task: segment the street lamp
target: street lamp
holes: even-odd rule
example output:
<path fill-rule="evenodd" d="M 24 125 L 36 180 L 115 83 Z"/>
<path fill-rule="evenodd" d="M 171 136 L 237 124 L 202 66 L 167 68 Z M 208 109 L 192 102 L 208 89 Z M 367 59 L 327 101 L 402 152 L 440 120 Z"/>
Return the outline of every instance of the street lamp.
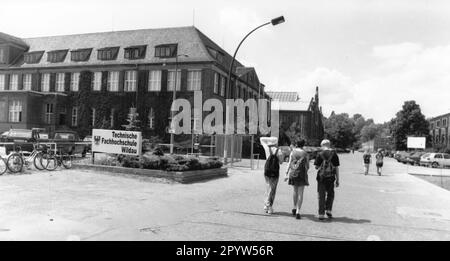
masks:
<path fill-rule="evenodd" d="M 271 24 L 274 26 L 285 22 L 284 16 L 280 16 L 271 20 L 272 21 L 263 24 L 255 28 L 248 33 L 241 41 L 237 47 L 235 51 L 231 62 L 229 67 L 228 74 L 228 85 L 227 83 L 228 88 L 228 92 L 231 93 L 231 76 L 236 56 L 239 49 L 242 44 L 248 37 L 251 34 L 258 29 L 267 25 Z M 227 162 L 227 143 L 225 139 L 224 150 L 224 157 L 225 165 Z M 260 98 L 259 96 L 258 99 Z"/>
<path fill-rule="evenodd" d="M 176 98 L 177 85 L 178 73 L 178 57 L 189 57 L 188 55 L 184 54 L 177 54 L 175 57 L 175 78 L 173 92 L 173 98 L 172 105 Z M 170 138 L 170 153 L 173 154 L 174 148 L 174 127 L 173 125 L 174 111 L 171 110 Z"/>
<path fill-rule="evenodd" d="M 258 29 L 267 25 L 271 24 L 274 26 L 285 22 L 284 16 L 280 16 L 271 20 L 272 21 L 263 24 L 257 27 L 248 33 L 241 41 L 236 49 L 231 63 L 229 67 L 228 76 L 228 87 L 229 93 L 231 90 L 231 76 L 233 67 L 237 53 L 240 48 L 240 47 L 244 41 L 248 38 L 248 36 Z"/>

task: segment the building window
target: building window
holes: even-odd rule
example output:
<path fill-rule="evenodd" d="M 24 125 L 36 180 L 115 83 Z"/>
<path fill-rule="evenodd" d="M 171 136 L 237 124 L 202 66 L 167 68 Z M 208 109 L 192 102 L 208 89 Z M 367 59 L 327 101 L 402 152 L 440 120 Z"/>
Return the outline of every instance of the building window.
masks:
<path fill-rule="evenodd" d="M 160 91 L 161 89 L 161 74 L 162 74 L 160 70 L 152 70 L 154 71 L 149 71 L 149 78 L 148 91 Z"/>
<path fill-rule="evenodd" d="M 125 59 L 129 59 L 132 60 L 137 59 L 141 59 L 145 58 L 147 46 L 145 45 L 141 46 L 134 46 L 126 48 L 125 47 L 125 51 L 124 55 Z"/>
<path fill-rule="evenodd" d="M 136 91 L 137 79 L 137 71 L 126 71 L 125 74 L 125 82 L 124 91 L 127 92 L 134 92 Z"/>
<path fill-rule="evenodd" d="M 53 63 L 57 63 L 62 62 L 64 61 L 66 56 L 68 52 L 68 50 L 55 50 L 57 51 L 52 51 L 47 53 L 47 61 Z"/>
<path fill-rule="evenodd" d="M 46 73 L 42 75 L 41 85 L 42 89 L 42 92 L 49 92 L 50 90 L 50 73 Z"/>
<path fill-rule="evenodd" d="M 94 75 L 92 83 L 92 90 L 95 91 L 101 91 L 102 72 L 94 72 Z"/>
<path fill-rule="evenodd" d="M 79 49 L 71 51 L 71 60 L 74 61 L 78 62 L 79 61 L 88 61 L 92 52 L 92 48 L 89 48 L 85 49 Z"/>
<path fill-rule="evenodd" d="M 56 91 L 59 92 L 64 92 L 65 90 L 65 85 L 64 87 L 65 81 L 65 73 L 57 73 L 56 76 Z"/>
<path fill-rule="evenodd" d="M 0 62 L 1 64 L 5 64 L 6 62 L 6 57 L 4 48 L 0 48 Z"/>
<path fill-rule="evenodd" d="M 219 94 L 219 75 L 216 71 L 214 74 L 214 92 L 215 94 Z"/>
<path fill-rule="evenodd" d="M 118 92 L 119 88 L 119 72 L 115 71 L 111 71 L 113 72 L 108 72 L 108 83 L 107 87 L 108 91 L 113 92 Z"/>
<path fill-rule="evenodd" d="M 23 90 L 30 91 L 31 91 L 32 87 L 32 74 L 24 74 L 23 79 Z"/>
<path fill-rule="evenodd" d="M 47 124 L 51 124 L 52 122 L 53 115 L 54 111 L 54 105 L 52 104 L 46 104 L 45 117 L 45 123 Z"/>
<path fill-rule="evenodd" d="M 22 102 L 17 100 L 12 100 L 9 106 L 9 122 L 15 122 L 15 123 L 23 121 L 22 120 Z"/>
<path fill-rule="evenodd" d="M 188 70 L 187 81 L 187 90 L 190 91 L 196 91 L 201 90 L 201 70 L 190 70 L 189 72 Z"/>
<path fill-rule="evenodd" d="M 222 76 L 221 78 L 220 91 L 220 95 L 224 97 L 225 97 L 226 82 L 226 78 Z"/>
<path fill-rule="evenodd" d="M 80 73 L 76 72 L 75 72 L 71 74 L 71 81 L 70 88 L 72 92 L 77 92 L 79 89 L 79 83 Z"/>
<path fill-rule="evenodd" d="M 77 127 L 78 125 L 78 107 L 74 107 L 72 108 L 71 119 L 71 124 L 73 127 Z"/>
<path fill-rule="evenodd" d="M 98 54 L 97 59 L 100 60 L 116 60 L 120 47 L 110 47 L 106 48 L 98 49 Z"/>
<path fill-rule="evenodd" d="M 6 80 L 5 74 L 0 74 L 0 91 L 4 91 L 5 89 L 5 78 Z"/>
<path fill-rule="evenodd" d="M 39 63 L 44 53 L 44 51 L 36 51 L 34 52 L 25 53 L 24 56 L 24 62 L 28 64 L 34 64 Z"/>
<path fill-rule="evenodd" d="M 110 120 L 110 127 L 113 128 L 114 128 L 115 124 L 115 120 L 114 122 L 115 116 L 115 109 L 113 108 L 111 109 Z"/>
<path fill-rule="evenodd" d="M 91 112 L 92 110 L 92 126 L 95 127 L 96 117 L 96 109 L 94 108 L 92 108 Z"/>
<path fill-rule="evenodd" d="M 172 70 L 168 72 L 168 82 L 167 89 L 168 91 L 172 91 L 174 90 L 175 82 L 175 70 Z M 181 83 L 181 70 L 178 70 L 177 73 L 177 77 L 176 82 L 177 80 L 176 86 L 176 90 L 179 91 L 180 91 Z"/>
<path fill-rule="evenodd" d="M 155 47 L 155 57 L 164 58 L 168 58 L 177 56 L 177 49 L 178 45 L 176 44 L 168 44 L 164 45 L 160 45 Z"/>
<path fill-rule="evenodd" d="M 447 119 L 443 119 L 443 127 L 446 127 L 447 125 Z"/>
<path fill-rule="evenodd" d="M 17 91 L 18 89 L 18 81 L 19 75 L 17 74 L 11 74 L 10 77 L 10 85 L 9 89 L 13 91 Z"/>
<path fill-rule="evenodd" d="M 149 127 L 150 129 L 154 129 L 155 127 L 155 114 L 153 108 L 150 108 L 149 117 L 148 115 L 149 123 Z"/>

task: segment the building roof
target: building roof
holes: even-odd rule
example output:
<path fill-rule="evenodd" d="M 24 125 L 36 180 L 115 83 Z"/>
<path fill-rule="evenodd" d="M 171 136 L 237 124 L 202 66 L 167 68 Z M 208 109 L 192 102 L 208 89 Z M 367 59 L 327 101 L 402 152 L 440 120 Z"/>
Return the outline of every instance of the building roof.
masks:
<path fill-rule="evenodd" d="M 273 100 L 277 100 L 281 102 L 295 102 L 299 100 L 299 96 L 297 92 L 267 92 L 267 93 Z"/>
<path fill-rule="evenodd" d="M 279 111 L 308 111 L 309 109 L 309 103 L 302 102 L 296 101 L 298 102 L 286 102 L 280 101 L 279 103 L 278 101 L 279 107 Z"/>
<path fill-rule="evenodd" d="M 21 39 L 14 36 L 13 36 L 0 32 L 0 44 L 3 43 L 12 43 L 21 46 L 22 48 L 27 49 L 28 47 L 28 45 Z"/>
<path fill-rule="evenodd" d="M 35 64 L 26 64 L 22 60 L 9 67 L 15 68 L 56 67 L 100 65 L 127 64 L 136 64 L 167 63 L 174 62 L 176 58 L 159 58 L 154 56 L 154 47 L 160 45 L 167 44 L 178 43 L 178 54 L 185 54 L 189 57 L 178 57 L 179 62 L 202 62 L 217 61 L 208 50 L 208 47 L 218 51 L 224 55 L 223 62 L 225 66 L 231 62 L 231 56 L 196 28 L 192 26 L 182 27 L 120 31 L 54 36 L 21 39 L 10 36 L 16 40 L 24 42 L 29 48 L 28 52 L 39 51 L 46 51 L 39 63 Z M 69 51 L 63 62 L 57 63 L 52 63 L 47 61 L 48 52 L 56 50 L 63 50 L 68 49 L 71 51 L 86 48 L 94 48 L 90 57 L 87 61 L 77 62 L 71 60 L 71 56 Z M 145 57 L 144 59 L 130 60 L 124 58 L 124 48 L 138 45 L 148 45 Z M 107 47 L 114 47 L 120 46 L 119 52 L 116 60 L 103 61 L 97 59 L 97 50 Z M 236 67 L 244 66 L 237 61 Z"/>

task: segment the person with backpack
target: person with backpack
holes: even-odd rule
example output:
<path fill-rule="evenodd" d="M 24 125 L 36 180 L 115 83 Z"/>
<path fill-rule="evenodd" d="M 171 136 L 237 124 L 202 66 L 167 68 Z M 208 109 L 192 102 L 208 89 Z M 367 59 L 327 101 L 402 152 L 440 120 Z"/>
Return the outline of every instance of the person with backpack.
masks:
<path fill-rule="evenodd" d="M 369 169 L 371 162 L 371 155 L 368 149 L 366 149 L 364 155 L 363 153 L 364 170 L 364 174 L 367 175 L 369 174 Z"/>
<path fill-rule="evenodd" d="M 318 171 L 316 179 L 318 186 L 319 216 L 319 220 L 324 220 L 326 214 L 328 218 L 332 219 L 332 208 L 335 194 L 334 190 L 335 186 L 339 188 L 339 169 L 340 163 L 339 158 L 336 152 L 331 149 L 331 144 L 329 140 L 325 139 L 321 143 L 322 150 L 317 156 L 314 163 Z"/>
<path fill-rule="evenodd" d="M 265 150 L 267 159 L 264 168 L 264 174 L 266 185 L 266 197 L 264 205 L 264 209 L 266 213 L 271 214 L 273 213 L 273 205 L 275 197 L 277 187 L 279 179 L 279 174 L 280 164 L 282 164 L 284 160 L 284 156 L 277 146 L 278 142 L 278 138 L 274 137 L 261 137 L 260 140 L 261 144 Z"/>
<path fill-rule="evenodd" d="M 305 140 L 300 140 L 294 143 L 294 147 L 291 152 L 289 157 L 289 161 L 285 177 L 285 181 L 288 181 L 288 184 L 293 186 L 293 206 L 292 213 L 297 219 L 301 219 L 300 210 L 302 205 L 304 188 L 309 185 L 307 172 L 309 168 L 309 158 L 307 152 L 303 150 L 305 144 Z"/>
<path fill-rule="evenodd" d="M 376 156 L 375 154 L 376 162 L 377 172 L 379 176 L 381 176 L 381 172 L 383 165 L 384 156 L 382 152 L 382 148 L 378 149 Z"/>

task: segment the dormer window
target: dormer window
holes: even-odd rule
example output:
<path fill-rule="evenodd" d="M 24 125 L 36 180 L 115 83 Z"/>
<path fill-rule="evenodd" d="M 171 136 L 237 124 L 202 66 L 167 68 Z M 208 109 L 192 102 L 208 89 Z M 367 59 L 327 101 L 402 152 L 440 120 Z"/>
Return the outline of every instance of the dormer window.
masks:
<path fill-rule="evenodd" d="M 119 50 L 120 47 L 108 47 L 106 48 L 98 49 L 98 54 L 97 59 L 100 60 L 116 60 Z"/>
<path fill-rule="evenodd" d="M 5 64 L 6 62 L 6 52 L 4 48 L 0 48 L 0 64 Z"/>
<path fill-rule="evenodd" d="M 178 44 L 166 44 L 164 45 L 159 45 L 155 47 L 155 57 L 164 58 L 168 58 L 175 57 L 177 54 Z"/>
<path fill-rule="evenodd" d="M 68 52 L 68 50 L 54 50 L 56 51 L 51 51 L 47 53 L 47 61 L 52 63 L 56 63 L 63 62 L 65 59 Z"/>
<path fill-rule="evenodd" d="M 211 56 L 220 63 L 224 62 L 223 61 L 224 55 L 224 53 L 213 48 L 208 46 L 207 49 Z"/>
<path fill-rule="evenodd" d="M 44 51 L 35 51 L 33 52 L 29 52 L 24 54 L 24 62 L 28 64 L 34 64 L 39 63 L 44 53 Z"/>
<path fill-rule="evenodd" d="M 125 49 L 124 58 L 127 59 L 133 60 L 136 59 L 141 59 L 145 58 L 147 45 L 143 45 L 141 46 L 133 46 L 126 48 Z"/>
<path fill-rule="evenodd" d="M 90 57 L 92 50 L 92 48 L 85 48 L 87 49 L 82 49 L 72 50 L 71 53 L 71 61 L 79 62 L 84 61 L 88 61 Z"/>

